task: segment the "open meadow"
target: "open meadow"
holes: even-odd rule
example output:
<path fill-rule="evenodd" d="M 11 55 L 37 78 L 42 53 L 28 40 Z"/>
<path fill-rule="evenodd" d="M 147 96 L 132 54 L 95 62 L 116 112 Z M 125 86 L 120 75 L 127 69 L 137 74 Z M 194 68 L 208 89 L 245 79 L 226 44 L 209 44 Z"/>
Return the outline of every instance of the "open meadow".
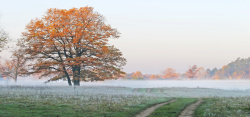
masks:
<path fill-rule="evenodd" d="M 2 0 L 0 6 L 0 117 L 250 117 L 250 27 L 250 0 L 130 0 L 9 0 Z"/>
<path fill-rule="evenodd" d="M 197 87 L 195 88 L 175 87 L 135 88 L 127 87 L 90 85 L 77 87 L 41 85 L 1 85 L 0 88 L 0 116 L 6 117 L 15 116 L 40 116 L 44 117 L 48 116 L 61 117 L 75 116 L 92 117 L 131 117 L 136 116 L 145 109 L 157 104 L 164 102 L 173 101 L 156 109 L 150 116 L 174 117 L 180 115 L 182 111 L 190 105 L 195 103 L 198 100 L 202 100 L 201 104 L 194 109 L 194 116 L 201 117 L 214 117 L 229 116 L 234 117 L 239 115 L 242 117 L 246 117 L 250 116 L 250 90 L 230 90 Z"/>

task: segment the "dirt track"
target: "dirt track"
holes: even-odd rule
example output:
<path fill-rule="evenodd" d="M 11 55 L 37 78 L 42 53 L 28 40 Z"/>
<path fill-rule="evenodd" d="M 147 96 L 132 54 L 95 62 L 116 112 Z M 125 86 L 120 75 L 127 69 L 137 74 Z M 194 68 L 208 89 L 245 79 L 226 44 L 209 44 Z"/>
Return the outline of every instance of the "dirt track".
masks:
<path fill-rule="evenodd" d="M 183 110 L 179 116 L 180 117 L 193 117 L 193 114 L 196 108 L 201 104 L 202 100 L 203 99 L 199 99 L 197 102 L 188 106 Z"/>
<path fill-rule="evenodd" d="M 138 90 L 136 87 L 133 91 L 135 93 L 137 93 L 137 89 Z"/>
<path fill-rule="evenodd" d="M 142 111 L 141 113 L 135 116 L 136 117 L 144 117 L 149 116 L 152 112 L 153 114 L 154 110 L 162 106 L 170 103 L 175 101 L 177 100 L 172 100 L 170 101 L 158 104 L 146 109 L 147 110 Z"/>
<path fill-rule="evenodd" d="M 148 90 L 147 88 L 147 93 L 149 94 L 151 90 L 150 87 Z"/>

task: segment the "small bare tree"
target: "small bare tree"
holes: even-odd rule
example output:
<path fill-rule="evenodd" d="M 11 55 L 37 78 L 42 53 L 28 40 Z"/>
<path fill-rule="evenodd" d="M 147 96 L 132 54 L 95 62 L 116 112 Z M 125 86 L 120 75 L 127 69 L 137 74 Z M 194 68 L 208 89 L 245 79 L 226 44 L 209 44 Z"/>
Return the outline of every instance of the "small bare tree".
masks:
<path fill-rule="evenodd" d="M 0 27 L 0 53 L 6 45 L 8 41 L 8 34 L 4 31 L 2 27 Z"/>
<path fill-rule="evenodd" d="M 17 76 L 19 76 L 26 72 L 27 72 L 26 65 L 25 66 L 26 61 L 23 56 L 24 55 L 15 52 L 12 57 L 14 59 L 10 60 L 5 60 L 3 64 L 1 64 L 0 68 L 1 74 L 3 77 L 10 78 L 14 79 L 15 83 L 17 80 Z"/>

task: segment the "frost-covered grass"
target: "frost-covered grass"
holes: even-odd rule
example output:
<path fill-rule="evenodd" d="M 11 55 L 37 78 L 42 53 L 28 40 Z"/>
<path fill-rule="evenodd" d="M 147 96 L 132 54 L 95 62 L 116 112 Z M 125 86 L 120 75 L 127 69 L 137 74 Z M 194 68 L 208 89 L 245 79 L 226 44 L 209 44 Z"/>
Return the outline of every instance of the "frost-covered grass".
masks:
<path fill-rule="evenodd" d="M 250 97 L 250 90 L 226 90 L 218 89 L 200 88 L 189 88 L 182 87 L 178 88 L 137 88 L 136 90 L 137 94 L 153 96 L 162 97 L 173 97 L 190 98 L 201 98 L 218 97 Z"/>
<path fill-rule="evenodd" d="M 239 98 L 210 98 L 204 99 L 204 100 L 201 106 L 200 105 L 196 111 L 196 117 L 250 117 L 250 97 L 241 97 Z"/>
<path fill-rule="evenodd" d="M 46 116 L 101 116 L 124 117 L 133 116 L 145 109 L 155 104 L 167 101 L 173 97 L 190 98 L 210 98 L 205 100 L 206 104 L 201 106 L 197 112 L 202 115 L 210 113 L 211 116 L 213 113 L 220 112 L 223 107 L 225 103 L 244 105 L 242 106 L 228 106 L 235 111 L 230 110 L 230 112 L 237 113 L 249 114 L 244 111 L 250 108 L 249 100 L 250 94 L 250 90 L 224 90 L 216 89 L 194 88 L 137 88 L 137 89 L 121 87 L 101 86 L 83 86 L 79 87 L 59 86 L 31 86 L 15 85 L 1 86 L 0 84 L 0 116 Z M 226 98 L 227 97 L 242 97 L 240 98 Z M 219 107 L 214 110 L 214 106 Z M 227 102 L 223 102 L 224 98 Z M 242 99 L 242 102 L 238 101 Z"/>
<path fill-rule="evenodd" d="M 57 87 L 53 86 L 47 87 L 37 86 L 11 86 L 5 87 L 1 86 L 0 89 L 0 116 L 66 116 L 115 116 L 119 117 L 124 116 L 124 117 L 131 116 L 135 115 L 144 109 L 154 104 L 170 100 L 167 98 L 161 98 L 148 95 L 144 93 L 134 93 L 133 89 L 129 88 L 115 87 L 99 87 L 97 86 L 93 87 L 87 86 L 89 87 Z"/>
<path fill-rule="evenodd" d="M 189 88 L 181 87 L 179 88 L 162 88 L 161 91 L 164 95 L 166 97 L 175 97 L 192 98 L 201 98 L 206 97 L 204 98 L 215 97 L 250 97 L 250 90 L 226 90 L 218 89 L 200 88 Z"/>

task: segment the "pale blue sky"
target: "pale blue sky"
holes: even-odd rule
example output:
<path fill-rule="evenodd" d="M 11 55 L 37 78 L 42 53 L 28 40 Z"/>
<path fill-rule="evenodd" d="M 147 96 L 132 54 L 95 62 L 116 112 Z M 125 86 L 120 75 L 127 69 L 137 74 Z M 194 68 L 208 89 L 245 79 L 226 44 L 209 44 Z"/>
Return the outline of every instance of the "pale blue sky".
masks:
<path fill-rule="evenodd" d="M 250 0 L 126 0 L 122 1 L 114 0 L 1 0 L 0 8 L 1 20 L 1 24 L 10 35 L 14 39 L 20 38 L 21 32 L 23 32 L 26 24 L 32 19 L 42 16 L 48 8 L 58 8 L 69 9 L 73 7 L 78 7 L 90 6 L 95 8 L 93 9 L 106 17 L 108 23 L 112 26 L 118 29 L 121 33 L 121 39 L 110 41 L 114 45 L 122 51 L 128 62 L 124 69 L 127 73 L 139 70 L 143 73 L 159 73 L 167 67 L 171 67 L 177 70 L 177 72 L 184 72 L 190 66 L 194 64 L 207 68 L 220 67 L 234 60 L 239 57 L 244 58 L 250 57 Z M 5 58 L 6 52 L 1 53 L 2 58 Z"/>

